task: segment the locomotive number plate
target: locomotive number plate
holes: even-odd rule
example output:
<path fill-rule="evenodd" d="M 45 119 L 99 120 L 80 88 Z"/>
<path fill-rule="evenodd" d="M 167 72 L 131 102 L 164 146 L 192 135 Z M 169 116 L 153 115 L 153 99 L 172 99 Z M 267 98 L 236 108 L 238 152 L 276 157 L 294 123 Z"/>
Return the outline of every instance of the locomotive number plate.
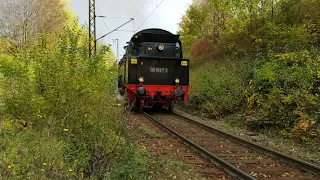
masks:
<path fill-rule="evenodd" d="M 168 73 L 168 68 L 150 68 L 150 72 L 155 73 Z"/>

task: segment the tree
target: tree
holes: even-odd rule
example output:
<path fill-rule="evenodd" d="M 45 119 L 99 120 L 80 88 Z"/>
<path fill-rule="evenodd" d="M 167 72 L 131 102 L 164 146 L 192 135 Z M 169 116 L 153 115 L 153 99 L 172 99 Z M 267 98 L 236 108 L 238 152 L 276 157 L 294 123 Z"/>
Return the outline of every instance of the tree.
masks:
<path fill-rule="evenodd" d="M 40 34 L 53 34 L 61 30 L 61 24 L 63 24 L 65 20 L 64 16 L 63 3 L 59 0 L 3 0 L 0 4 L 0 38 L 4 39 L 11 44 L 10 50 L 12 54 L 14 54 L 20 51 L 22 47 L 30 45 L 30 43 L 34 42 Z"/>

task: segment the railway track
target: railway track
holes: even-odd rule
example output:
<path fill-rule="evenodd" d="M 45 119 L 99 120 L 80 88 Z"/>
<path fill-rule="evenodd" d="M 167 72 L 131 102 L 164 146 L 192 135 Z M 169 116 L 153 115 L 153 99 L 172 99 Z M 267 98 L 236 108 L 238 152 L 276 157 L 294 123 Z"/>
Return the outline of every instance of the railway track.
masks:
<path fill-rule="evenodd" d="M 190 118 L 184 115 L 176 113 L 157 114 L 149 114 L 145 112 L 141 112 L 146 116 L 164 129 L 178 138 L 186 145 L 221 169 L 237 179 L 252 179 L 283 180 L 309 180 L 320 179 L 320 167 L 307 162 L 302 161 L 256 144 L 221 131 L 212 127 Z"/>

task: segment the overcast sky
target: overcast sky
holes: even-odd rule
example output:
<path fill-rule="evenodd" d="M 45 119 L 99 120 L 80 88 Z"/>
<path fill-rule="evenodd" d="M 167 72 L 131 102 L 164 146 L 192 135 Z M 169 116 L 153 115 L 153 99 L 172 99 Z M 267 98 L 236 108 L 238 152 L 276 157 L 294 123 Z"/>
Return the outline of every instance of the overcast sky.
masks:
<path fill-rule="evenodd" d="M 160 6 L 161 0 L 96 0 L 96 14 L 106 16 L 110 18 L 97 18 L 97 38 L 98 38 L 130 20 L 129 18 L 135 18 L 135 20 L 124 26 L 119 30 L 128 30 L 132 32 L 117 31 L 109 35 L 101 40 L 104 42 L 112 45 L 112 50 L 116 56 L 116 45 L 113 41 L 113 39 L 119 39 L 119 43 L 120 59 L 124 52 L 123 46 L 128 42 L 134 33 L 133 32 L 148 28 L 161 28 L 169 31 L 173 33 L 176 33 L 178 29 L 178 24 L 187 9 L 192 2 L 192 0 L 164 0 Z M 72 6 L 76 14 L 78 15 L 80 24 L 88 24 L 88 0 L 72 0 Z M 158 7 L 155 12 L 151 15 L 145 23 L 143 23 L 156 7 L 157 5 Z M 121 18 L 112 18 L 113 17 L 123 17 Z"/>

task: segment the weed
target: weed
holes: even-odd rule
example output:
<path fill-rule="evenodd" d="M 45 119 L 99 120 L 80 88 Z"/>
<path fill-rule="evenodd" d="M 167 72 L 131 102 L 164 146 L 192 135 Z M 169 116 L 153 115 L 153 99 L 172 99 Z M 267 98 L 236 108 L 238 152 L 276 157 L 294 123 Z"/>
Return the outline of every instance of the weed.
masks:
<path fill-rule="evenodd" d="M 137 130 L 147 135 L 152 138 L 156 138 L 161 139 L 165 137 L 165 135 L 163 134 L 156 133 L 156 132 L 147 127 L 143 126 L 140 126 L 136 129 L 139 129 Z"/>

